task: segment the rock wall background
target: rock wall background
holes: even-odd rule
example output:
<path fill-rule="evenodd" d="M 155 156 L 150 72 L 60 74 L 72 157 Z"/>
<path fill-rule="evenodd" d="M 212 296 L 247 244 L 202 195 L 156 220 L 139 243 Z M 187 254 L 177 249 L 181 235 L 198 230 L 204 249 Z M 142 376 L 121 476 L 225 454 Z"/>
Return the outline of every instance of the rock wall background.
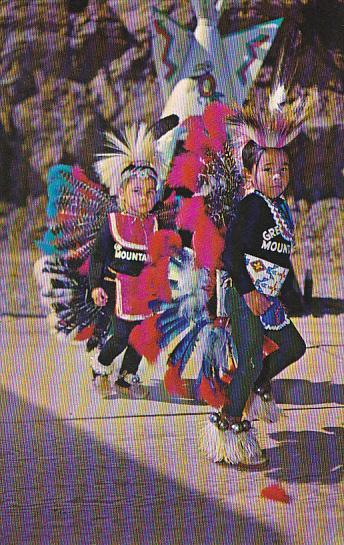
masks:
<path fill-rule="evenodd" d="M 108 126 L 119 126 L 139 118 L 150 122 L 159 117 L 163 105 L 152 59 L 151 36 L 152 1 L 128 0 L 57 0 L 2 0 L 0 8 L 0 165 L 2 198 L 24 205 L 29 195 L 36 196 L 44 192 L 47 169 L 58 161 L 77 162 L 87 169 L 91 166 L 95 152 L 102 148 L 102 131 Z M 319 48 L 313 39 L 300 62 L 299 75 L 302 85 L 320 89 L 319 100 L 324 102 L 324 111 L 343 102 L 343 82 L 339 68 L 344 68 L 344 61 L 337 43 L 321 43 Z M 330 126 L 320 129 L 316 142 L 307 141 L 303 162 L 306 166 L 307 178 L 315 178 L 315 190 L 306 189 L 305 197 L 312 200 L 328 196 L 338 196 L 336 161 L 337 153 L 331 153 L 331 149 L 339 149 L 343 157 L 343 125 L 334 127 Z M 307 0 L 262 1 L 252 0 L 239 2 L 227 0 L 219 25 L 222 34 L 280 16 L 300 18 L 301 9 Z M 177 0 L 162 0 L 154 2 L 161 10 L 165 10 L 174 18 L 191 29 L 197 24 L 191 1 Z M 262 71 L 258 84 L 263 85 L 268 81 L 280 44 L 278 39 Z M 327 4 L 335 20 L 337 1 L 327 0 Z M 323 54 L 329 44 L 335 61 L 331 63 Z M 79 6 L 81 11 L 74 13 Z"/>
<path fill-rule="evenodd" d="M 45 225 L 45 181 L 48 168 L 57 162 L 78 163 L 93 177 L 92 166 L 94 154 L 102 148 L 102 130 L 139 119 L 151 122 L 159 117 L 163 106 L 152 56 L 150 23 L 153 3 L 192 30 L 196 27 L 196 18 L 190 0 L 88 0 L 1 0 L 0 7 L 0 195 L 1 310 L 8 312 L 39 312 L 38 300 L 31 296 L 35 288 L 31 278 L 32 264 L 39 254 L 33 246 L 33 240 L 39 236 Z M 316 4 L 325 10 L 317 20 L 306 19 L 311 29 L 300 59 L 296 83 L 318 94 L 319 110 L 317 118 L 293 151 L 294 163 L 294 212 L 303 222 L 298 237 L 307 255 L 317 255 L 320 263 L 331 263 L 336 271 L 342 259 L 343 193 L 344 140 L 343 135 L 343 83 L 344 63 L 340 12 L 344 6 L 344 0 L 224 0 L 224 9 L 218 26 L 223 34 L 281 16 L 300 21 L 305 6 Z M 257 80 L 257 86 L 264 87 L 270 80 L 278 55 L 280 43 L 277 39 Z M 339 296 L 337 287 L 329 280 L 330 292 Z"/>

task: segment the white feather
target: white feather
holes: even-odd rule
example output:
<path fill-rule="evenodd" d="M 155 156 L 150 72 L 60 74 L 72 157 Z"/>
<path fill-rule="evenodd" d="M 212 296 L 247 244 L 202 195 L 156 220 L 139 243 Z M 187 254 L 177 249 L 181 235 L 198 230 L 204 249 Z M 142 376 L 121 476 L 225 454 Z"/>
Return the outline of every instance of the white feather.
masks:
<path fill-rule="evenodd" d="M 156 143 L 152 131 L 148 130 L 146 124 L 142 123 L 126 127 L 121 135 L 122 139 L 119 139 L 115 134 L 107 132 L 105 135 L 107 146 L 113 151 L 97 154 L 100 159 L 94 165 L 95 169 L 99 175 L 103 184 L 110 189 L 110 194 L 117 195 L 121 186 L 121 172 L 130 165 L 146 165 L 152 167 L 158 172 L 161 166 L 161 156 L 158 151 Z"/>
<path fill-rule="evenodd" d="M 286 99 L 286 91 L 284 85 L 278 85 L 274 92 L 272 92 L 269 98 L 269 103 L 268 107 L 270 112 L 273 113 L 277 111 L 280 112 L 282 111 L 282 105 L 285 103 Z"/>

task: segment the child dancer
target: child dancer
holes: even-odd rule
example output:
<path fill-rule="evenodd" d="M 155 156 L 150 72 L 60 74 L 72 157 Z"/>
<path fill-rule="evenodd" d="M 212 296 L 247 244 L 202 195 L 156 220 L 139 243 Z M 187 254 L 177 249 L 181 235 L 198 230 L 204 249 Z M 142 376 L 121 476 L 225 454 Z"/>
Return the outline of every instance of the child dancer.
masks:
<path fill-rule="evenodd" d="M 267 466 L 268 460 L 258 444 L 250 419 L 261 418 L 269 422 L 277 420 L 278 412 L 271 393 L 271 380 L 286 367 L 303 356 L 306 344 L 286 314 L 278 298 L 279 294 L 292 288 L 293 278 L 290 256 L 293 244 L 293 224 L 289 208 L 283 196 L 289 182 L 289 158 L 284 146 L 295 136 L 295 123 L 285 121 L 279 125 L 279 131 L 273 130 L 256 119 L 254 124 L 250 116 L 241 112 L 232 118 L 233 141 L 239 133 L 242 149 L 243 172 L 253 189 L 239 204 L 235 222 L 227 233 L 223 255 L 223 263 L 231 278 L 231 286 L 227 291 L 225 304 L 231 323 L 231 330 L 237 353 L 237 369 L 230 384 L 224 387 L 230 402 L 223 407 L 221 414 L 212 414 L 208 428 L 208 436 L 203 436 L 202 447 L 214 461 L 225 461 L 245 469 L 257 469 Z M 276 343 L 275 350 L 266 357 L 263 364 L 263 345 L 264 335 Z M 245 420 L 243 420 L 244 409 L 250 404 Z"/>
<path fill-rule="evenodd" d="M 101 349 L 99 355 L 94 357 L 92 363 L 93 380 L 99 382 L 98 377 L 108 377 L 113 371 L 113 360 L 125 349 L 123 360 L 115 385 L 117 389 L 129 393 L 135 384 L 135 394 L 144 392 L 137 387 L 139 380 L 137 372 L 142 357 L 127 342 L 132 329 L 151 314 L 150 310 L 143 296 L 139 275 L 147 261 L 147 245 L 149 237 L 157 230 L 157 220 L 151 212 L 160 189 L 156 167 L 157 160 L 154 140 L 151 134 L 142 126 L 128 128 L 121 140 L 113 135 L 107 135 L 113 149 L 112 153 L 104 154 L 103 158 L 95 164 L 104 184 L 110 187 L 112 194 L 118 198 L 119 211 L 110 213 L 97 238 L 91 255 L 89 276 L 92 299 L 96 305 L 105 307 L 113 313 L 113 334 Z M 130 374 L 132 381 L 127 381 Z"/>

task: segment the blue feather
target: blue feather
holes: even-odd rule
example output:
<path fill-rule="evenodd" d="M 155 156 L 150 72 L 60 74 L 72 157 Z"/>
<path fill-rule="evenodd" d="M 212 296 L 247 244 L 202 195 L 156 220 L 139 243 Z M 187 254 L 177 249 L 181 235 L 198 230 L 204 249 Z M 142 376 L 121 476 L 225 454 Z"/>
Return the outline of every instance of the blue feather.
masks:
<path fill-rule="evenodd" d="M 186 326 L 184 321 L 182 321 L 175 327 L 170 328 L 167 332 L 165 332 L 159 342 L 159 346 L 162 348 L 167 346 L 172 340 L 185 330 Z"/>
<path fill-rule="evenodd" d="M 182 339 L 173 352 L 169 360 L 175 365 L 179 362 L 179 370 L 180 374 L 182 374 L 189 360 L 197 342 L 198 338 L 198 333 L 199 331 L 196 325 L 192 330 L 188 332 L 186 336 Z"/>
<path fill-rule="evenodd" d="M 54 200 L 49 199 L 46 210 L 47 215 L 50 219 L 54 218 L 57 214 L 58 209 L 57 208 L 56 201 Z"/>
<path fill-rule="evenodd" d="M 157 323 L 158 327 L 162 326 L 162 327 L 169 322 L 175 319 L 178 315 L 178 307 L 176 306 L 167 310 L 160 315 L 157 321 Z"/>
<path fill-rule="evenodd" d="M 196 343 L 198 339 L 198 334 L 203 327 L 207 325 L 208 321 L 204 320 L 193 327 L 180 342 L 173 351 L 170 357 L 172 363 L 176 364 L 181 359 L 181 369 L 184 368 L 192 353 L 195 347 Z"/>
<path fill-rule="evenodd" d="M 48 172 L 47 177 L 48 184 L 56 177 L 61 175 L 61 171 L 67 174 L 71 174 L 72 172 L 72 167 L 68 165 L 57 164 L 49 168 Z"/>
<path fill-rule="evenodd" d="M 42 241 L 35 241 L 35 245 L 44 253 L 48 255 L 59 255 L 61 252 L 57 249 L 49 244 Z"/>
<path fill-rule="evenodd" d="M 178 330 L 180 332 L 184 329 L 188 327 L 190 323 L 188 319 L 178 317 L 174 319 L 174 320 L 167 323 L 159 326 L 159 329 L 163 337 L 168 334 L 174 330 Z"/>

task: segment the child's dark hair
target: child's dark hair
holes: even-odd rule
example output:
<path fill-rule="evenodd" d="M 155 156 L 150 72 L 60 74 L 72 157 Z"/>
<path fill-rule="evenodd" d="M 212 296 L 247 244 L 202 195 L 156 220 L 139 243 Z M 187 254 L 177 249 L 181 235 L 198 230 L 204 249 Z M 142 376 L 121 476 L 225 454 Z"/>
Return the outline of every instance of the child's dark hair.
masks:
<path fill-rule="evenodd" d="M 262 147 L 252 140 L 249 141 L 244 147 L 242 151 L 242 159 L 244 167 L 251 173 L 254 165 L 257 166 L 264 152 L 267 148 Z M 286 148 L 283 148 L 283 150 L 288 156 L 288 152 Z"/>
<path fill-rule="evenodd" d="M 261 147 L 255 142 L 253 140 L 249 140 L 249 141 L 244 147 L 242 151 L 242 159 L 244 167 L 251 173 L 254 165 L 257 165 L 260 159 L 266 148 Z"/>

